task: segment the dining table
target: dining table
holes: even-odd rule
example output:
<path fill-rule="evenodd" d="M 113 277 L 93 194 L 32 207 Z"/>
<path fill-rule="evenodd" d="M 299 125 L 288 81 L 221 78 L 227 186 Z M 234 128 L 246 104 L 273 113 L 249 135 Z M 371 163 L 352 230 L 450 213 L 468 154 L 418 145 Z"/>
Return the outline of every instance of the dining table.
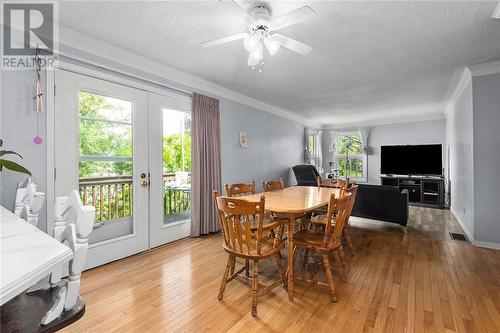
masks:
<path fill-rule="evenodd" d="M 340 195 L 340 188 L 333 188 L 309 186 L 293 186 L 282 189 L 273 191 L 258 193 L 242 196 L 239 198 L 252 202 L 258 203 L 263 195 L 265 199 L 265 210 L 279 215 L 281 220 L 287 225 L 288 259 L 287 288 L 289 300 L 293 302 L 294 282 L 294 261 L 293 259 L 294 245 L 293 241 L 295 229 L 295 221 L 297 217 L 309 212 L 316 210 L 327 205 L 331 196 L 332 192 L 336 197 Z"/>
<path fill-rule="evenodd" d="M 0 206 L 0 331 L 33 332 L 55 331 L 64 327 L 79 319 L 85 313 L 85 305 L 80 296 L 72 309 L 64 309 L 65 294 L 66 286 L 62 284 L 50 285 L 47 277 L 53 272 L 60 272 L 74 257 L 74 253 L 71 248 L 40 230 L 4 207 Z M 47 288 L 38 286 L 44 286 L 47 282 Z"/>
<path fill-rule="evenodd" d="M 0 263 L 0 305 L 4 304 L 36 283 L 41 279 L 48 275 L 57 267 L 69 262 L 73 256 L 72 250 L 67 246 L 56 240 L 0 205 Z"/>

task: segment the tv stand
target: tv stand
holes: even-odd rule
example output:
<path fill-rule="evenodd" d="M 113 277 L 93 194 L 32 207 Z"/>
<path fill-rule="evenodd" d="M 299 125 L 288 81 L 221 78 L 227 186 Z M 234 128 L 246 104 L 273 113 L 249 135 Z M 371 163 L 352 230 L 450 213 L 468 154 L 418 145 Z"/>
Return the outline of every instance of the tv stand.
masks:
<path fill-rule="evenodd" d="M 409 200 L 411 204 L 440 208 L 444 208 L 444 178 L 440 177 L 423 177 L 407 175 L 409 176 L 401 176 L 388 175 L 384 176 L 381 176 L 381 184 L 387 186 L 396 187 L 401 191 L 407 188 L 409 196 Z"/>

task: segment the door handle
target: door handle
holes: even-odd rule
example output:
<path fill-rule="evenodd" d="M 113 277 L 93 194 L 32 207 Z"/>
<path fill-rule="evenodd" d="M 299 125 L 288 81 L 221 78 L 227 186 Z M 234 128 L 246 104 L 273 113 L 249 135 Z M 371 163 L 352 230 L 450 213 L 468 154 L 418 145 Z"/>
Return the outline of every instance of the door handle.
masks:
<path fill-rule="evenodd" d="M 149 180 L 150 179 L 146 179 L 146 177 L 150 178 L 149 177 L 149 173 L 148 175 L 145 174 L 147 173 L 141 173 L 140 177 L 141 179 L 140 184 L 141 186 L 146 188 L 147 187 L 148 187 L 150 183 L 149 184 Z"/>

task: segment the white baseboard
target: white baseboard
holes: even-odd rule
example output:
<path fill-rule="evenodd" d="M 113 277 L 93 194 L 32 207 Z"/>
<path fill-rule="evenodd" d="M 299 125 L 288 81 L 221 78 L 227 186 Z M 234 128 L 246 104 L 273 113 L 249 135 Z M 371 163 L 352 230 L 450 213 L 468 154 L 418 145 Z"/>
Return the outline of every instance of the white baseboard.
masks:
<path fill-rule="evenodd" d="M 475 246 L 492 249 L 499 250 L 500 250 L 500 243 L 498 243 L 482 241 L 475 240 L 473 243 Z"/>
<path fill-rule="evenodd" d="M 474 239 L 473 234 L 468 228 L 465 224 L 460 218 L 453 208 L 454 207 L 450 207 L 450 211 L 457 221 L 466 235 L 468 239 L 471 243 L 474 243 Z"/>
<path fill-rule="evenodd" d="M 452 207 L 450 207 L 450 210 L 452 214 L 455 218 L 465 233 L 469 241 L 475 246 L 487 248 L 492 249 L 500 250 L 500 243 L 490 242 L 475 240 L 472 234 L 465 224 L 464 223 L 456 213 Z"/>

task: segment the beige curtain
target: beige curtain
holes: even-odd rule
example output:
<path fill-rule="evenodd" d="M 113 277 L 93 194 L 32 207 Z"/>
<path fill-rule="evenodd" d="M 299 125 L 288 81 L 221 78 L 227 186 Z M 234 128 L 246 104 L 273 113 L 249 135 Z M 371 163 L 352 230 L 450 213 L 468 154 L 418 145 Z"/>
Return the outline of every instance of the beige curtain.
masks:
<path fill-rule="evenodd" d="M 220 230 L 217 218 L 215 206 L 212 195 L 212 190 L 221 190 L 220 135 L 219 100 L 194 93 L 193 97 L 192 116 L 192 201 L 191 224 L 191 236 L 195 237 Z"/>

